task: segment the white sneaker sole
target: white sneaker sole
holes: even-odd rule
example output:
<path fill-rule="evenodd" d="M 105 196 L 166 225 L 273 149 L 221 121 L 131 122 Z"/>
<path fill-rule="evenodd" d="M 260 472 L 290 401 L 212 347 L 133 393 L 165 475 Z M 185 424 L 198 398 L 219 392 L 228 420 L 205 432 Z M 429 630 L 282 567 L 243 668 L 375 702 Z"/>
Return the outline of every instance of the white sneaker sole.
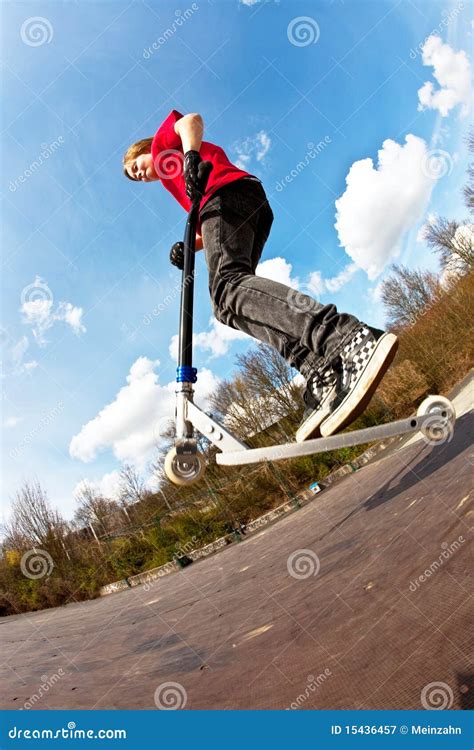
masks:
<path fill-rule="evenodd" d="M 321 433 L 319 428 L 322 422 L 329 416 L 330 412 L 329 406 L 336 394 L 336 389 L 334 387 L 327 398 L 325 407 L 315 410 L 299 427 L 295 435 L 295 440 L 300 443 L 312 438 L 319 437 Z"/>
<path fill-rule="evenodd" d="M 371 357 L 357 382 L 348 395 L 321 425 L 320 430 L 322 436 L 327 437 L 340 431 L 350 424 L 364 411 L 393 360 L 398 348 L 398 339 L 393 333 L 386 333 L 378 341 Z"/>

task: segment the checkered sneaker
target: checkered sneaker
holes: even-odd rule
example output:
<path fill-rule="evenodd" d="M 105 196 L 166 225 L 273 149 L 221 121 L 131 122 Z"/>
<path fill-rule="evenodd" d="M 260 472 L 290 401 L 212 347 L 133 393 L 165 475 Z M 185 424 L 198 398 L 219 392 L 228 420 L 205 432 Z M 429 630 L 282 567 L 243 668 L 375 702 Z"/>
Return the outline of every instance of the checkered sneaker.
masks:
<path fill-rule="evenodd" d="M 303 395 L 303 399 L 306 407 L 303 417 L 304 419 L 315 410 L 324 407 L 329 399 L 335 397 L 334 388 L 337 381 L 337 377 L 336 373 L 332 367 L 326 366 L 323 370 L 317 371 L 311 375 L 307 382 L 306 390 Z"/>
<path fill-rule="evenodd" d="M 321 434 L 326 437 L 343 429 L 356 419 L 366 408 L 394 357 L 398 347 L 398 341 L 395 334 L 385 332 L 362 324 L 353 331 L 350 339 L 341 350 L 338 360 L 333 363 L 334 369 L 337 373 L 336 395 L 330 404 L 330 414 L 321 422 L 320 429 Z"/>
<path fill-rule="evenodd" d="M 296 441 L 301 442 L 319 435 L 326 437 L 339 431 L 351 423 L 364 411 L 382 378 L 396 354 L 398 343 L 396 335 L 361 324 L 351 333 L 350 338 L 336 357 L 325 368 L 314 373 L 308 381 L 306 392 L 303 397 L 306 407 L 302 421 L 296 433 Z"/>
<path fill-rule="evenodd" d="M 340 355 L 339 374 L 338 401 L 348 393 L 354 386 L 367 365 L 375 350 L 377 342 L 383 332 L 376 329 L 370 329 L 366 326 L 362 326 L 356 330 L 350 340 L 342 350 Z"/>
<path fill-rule="evenodd" d="M 304 412 L 302 421 L 296 433 L 296 441 L 301 442 L 315 436 L 319 435 L 319 425 L 330 413 L 332 402 L 336 394 L 337 374 L 331 366 L 327 366 L 322 369 L 316 371 L 308 378 L 306 390 L 303 395 L 303 399 L 306 407 Z"/>

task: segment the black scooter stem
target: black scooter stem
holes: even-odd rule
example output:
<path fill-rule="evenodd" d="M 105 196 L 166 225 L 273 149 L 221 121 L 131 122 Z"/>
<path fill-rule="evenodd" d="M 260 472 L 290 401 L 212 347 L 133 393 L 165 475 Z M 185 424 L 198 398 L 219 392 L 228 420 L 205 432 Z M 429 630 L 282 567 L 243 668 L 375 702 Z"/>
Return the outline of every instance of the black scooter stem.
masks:
<path fill-rule="evenodd" d="M 198 170 L 200 181 L 200 189 L 201 195 L 194 200 L 187 218 L 184 239 L 184 265 L 182 275 L 179 333 L 178 366 L 178 372 L 183 368 L 192 368 L 193 309 L 194 287 L 195 247 L 196 231 L 200 205 L 212 167 L 211 162 L 200 162 Z"/>

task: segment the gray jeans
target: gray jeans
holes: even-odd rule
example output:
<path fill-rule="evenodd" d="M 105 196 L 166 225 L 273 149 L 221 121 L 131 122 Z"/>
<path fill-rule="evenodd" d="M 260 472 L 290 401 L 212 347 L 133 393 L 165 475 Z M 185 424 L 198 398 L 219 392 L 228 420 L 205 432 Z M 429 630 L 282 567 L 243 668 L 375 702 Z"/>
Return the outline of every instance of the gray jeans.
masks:
<path fill-rule="evenodd" d="M 243 178 L 219 189 L 208 201 L 200 213 L 204 249 L 209 275 L 209 290 L 214 314 L 219 321 L 274 347 L 287 362 L 307 378 L 313 371 L 336 356 L 359 323 L 356 317 L 338 312 L 334 304 L 322 305 L 311 297 L 274 280 L 254 275 L 274 218 L 262 185 L 259 181 Z"/>

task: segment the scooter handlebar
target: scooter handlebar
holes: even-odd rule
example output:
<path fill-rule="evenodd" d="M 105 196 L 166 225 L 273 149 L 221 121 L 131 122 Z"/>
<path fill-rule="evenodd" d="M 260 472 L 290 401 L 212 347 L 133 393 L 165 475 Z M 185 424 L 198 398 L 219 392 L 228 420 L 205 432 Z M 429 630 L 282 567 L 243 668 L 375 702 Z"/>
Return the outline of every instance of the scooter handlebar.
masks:
<path fill-rule="evenodd" d="M 198 167 L 198 177 L 200 181 L 200 190 L 202 195 L 204 195 L 206 188 L 207 182 L 213 167 L 212 163 L 209 161 L 201 161 Z"/>

